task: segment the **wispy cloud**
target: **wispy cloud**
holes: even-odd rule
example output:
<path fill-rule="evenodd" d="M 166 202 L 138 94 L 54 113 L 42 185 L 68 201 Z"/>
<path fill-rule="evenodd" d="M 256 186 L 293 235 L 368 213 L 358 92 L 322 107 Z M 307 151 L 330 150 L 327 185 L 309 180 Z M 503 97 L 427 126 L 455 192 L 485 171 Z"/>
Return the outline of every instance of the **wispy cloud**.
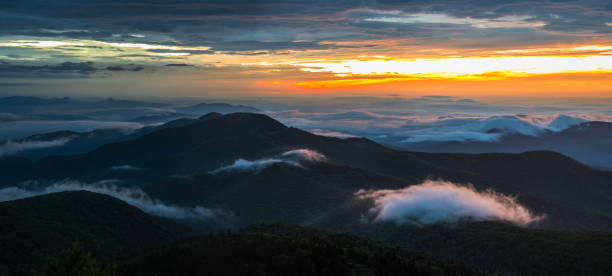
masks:
<path fill-rule="evenodd" d="M 135 166 L 129 165 L 125 164 L 127 165 L 121 165 L 113 166 L 112 165 L 111 170 L 118 170 L 131 171 L 135 171 L 140 170 L 140 168 Z"/>
<path fill-rule="evenodd" d="M 29 140 L 16 141 L 8 139 L 4 144 L 0 144 L 0 157 L 15 154 L 23 151 L 30 150 L 46 148 L 62 146 L 69 142 L 72 139 L 68 138 L 62 138 L 60 139 L 47 141 Z"/>
<path fill-rule="evenodd" d="M 450 223 L 456 222 L 462 219 L 483 220 L 498 220 L 507 221 L 524 226 L 542 219 L 545 217 L 535 215 L 525 207 L 519 204 L 516 198 L 497 193 L 493 190 L 479 191 L 470 186 L 462 186 L 449 182 L 428 180 L 421 184 L 407 187 L 403 189 L 393 190 L 361 190 L 356 193 L 357 198 L 374 200 L 374 205 L 370 210 L 376 221 L 390 221 L 400 224 L 407 223 L 421 225 L 445 222 Z"/>
<path fill-rule="evenodd" d="M 109 121 L 79 120 L 77 121 L 71 120 L 69 121 L 18 121 L 4 122 L 0 128 L 0 139 L 11 139 L 25 137 L 37 134 L 68 130 L 78 132 L 86 132 L 98 129 L 121 129 L 128 133 L 133 130 L 144 127 L 139 123 L 120 121 Z"/>
<path fill-rule="evenodd" d="M 123 188 L 112 184 L 116 181 L 102 181 L 90 184 L 69 180 L 64 180 L 42 188 L 38 188 L 38 183 L 34 182 L 24 183 L 24 187 L 9 187 L 0 189 L 0 202 L 25 198 L 52 193 L 67 191 L 79 191 L 83 190 L 112 196 L 140 209 L 144 212 L 163 217 L 174 219 L 203 220 L 210 220 L 229 215 L 224 211 L 197 206 L 193 207 L 184 207 L 166 204 L 161 201 L 150 198 L 145 192 L 138 188 Z"/>
<path fill-rule="evenodd" d="M 281 153 L 279 156 L 259 159 L 251 161 L 243 159 L 239 159 L 235 161 L 230 165 L 221 167 L 210 172 L 213 174 L 235 171 L 241 171 L 258 172 L 272 165 L 281 163 L 291 165 L 291 166 L 302 167 L 304 163 L 313 162 L 322 162 L 326 161 L 326 157 L 321 153 L 308 149 L 297 149 Z"/>
<path fill-rule="evenodd" d="M 430 14 L 426 13 L 412 14 L 394 13 L 396 14 L 387 15 L 379 17 L 365 18 L 364 21 L 408 24 L 417 24 L 421 23 L 430 24 L 450 24 L 469 25 L 476 28 L 534 28 L 546 26 L 546 23 L 541 21 L 531 21 L 532 17 L 528 16 L 524 16 L 508 15 L 497 18 L 481 18 L 463 17 L 465 18 L 456 17 L 445 14 Z"/>

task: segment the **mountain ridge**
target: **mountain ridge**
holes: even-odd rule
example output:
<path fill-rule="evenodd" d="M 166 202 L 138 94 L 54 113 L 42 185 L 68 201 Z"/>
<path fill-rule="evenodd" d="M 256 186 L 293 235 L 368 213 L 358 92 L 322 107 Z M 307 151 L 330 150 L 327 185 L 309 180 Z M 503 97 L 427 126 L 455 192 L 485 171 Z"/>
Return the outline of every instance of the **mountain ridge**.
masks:
<path fill-rule="evenodd" d="M 421 183 L 427 179 L 436 178 L 463 184 L 472 184 L 479 190 L 492 189 L 508 195 L 521 194 L 520 201 L 536 211 L 548 214 L 553 227 L 581 227 L 605 226 L 610 218 L 604 213 L 612 208 L 609 200 L 612 188 L 606 185 L 612 173 L 591 169 L 561 155 L 544 152 L 535 152 L 513 155 L 465 155 L 459 154 L 441 155 L 394 150 L 364 138 L 342 139 L 315 135 L 299 129 L 286 126 L 264 114 L 238 113 L 223 115 L 212 113 L 195 120 L 183 121 L 176 126 L 159 129 L 132 140 L 104 145 L 88 153 L 71 156 L 60 156 L 45 158 L 29 166 L 27 178 L 50 181 L 70 178 L 90 183 L 107 179 L 118 179 L 122 185 L 147 187 L 153 183 L 176 176 L 189 177 L 203 175 L 239 159 L 256 160 L 277 155 L 287 151 L 303 148 L 316 151 L 325 155 L 329 163 L 347 167 L 346 172 L 348 177 L 351 167 L 380 175 L 380 179 L 390 178 L 401 179 L 407 186 Z M 111 168 L 126 165 L 136 167 L 140 170 L 118 171 Z M 508 165 L 515 172 L 529 171 L 529 176 L 515 177 L 508 170 Z M 553 189 L 557 180 L 566 187 L 555 193 L 551 193 L 546 189 Z M 482 163 L 481 170 L 464 165 L 471 162 Z M 571 181 L 576 179 L 594 184 L 583 186 Z M 593 216 L 580 215 L 584 212 L 593 212 Z M 567 216 L 578 220 L 574 223 Z M 347 194 L 356 192 L 345 190 Z"/>

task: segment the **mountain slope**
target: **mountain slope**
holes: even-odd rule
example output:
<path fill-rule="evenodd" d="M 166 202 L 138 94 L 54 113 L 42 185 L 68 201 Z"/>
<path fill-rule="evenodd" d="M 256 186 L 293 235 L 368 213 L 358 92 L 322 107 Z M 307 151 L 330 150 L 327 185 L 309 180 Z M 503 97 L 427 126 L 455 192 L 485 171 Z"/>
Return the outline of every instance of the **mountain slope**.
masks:
<path fill-rule="evenodd" d="M 384 176 L 359 169 L 325 163 L 313 163 L 300 167 L 282 163 L 272 165 L 258 172 L 248 171 L 239 171 L 215 174 L 206 173 L 187 177 L 172 177 L 149 184 L 143 188 L 151 196 L 172 204 L 179 204 L 191 206 L 209 206 L 224 210 L 231 210 L 238 225 L 244 225 L 264 221 L 281 221 L 303 225 L 311 225 L 323 227 L 355 221 L 359 221 L 361 214 L 366 213 L 368 209 L 368 203 L 357 200 L 354 194 L 360 189 L 381 188 L 395 189 L 404 187 L 410 184 L 399 179 Z"/>
<path fill-rule="evenodd" d="M 452 264 L 426 254 L 397 247 L 391 247 L 369 240 L 346 234 L 339 234 L 313 229 L 281 224 L 259 224 L 234 233 L 213 235 L 186 240 L 145 252 L 127 259 L 120 263 L 119 274 L 124 275 L 479 275 L 481 274 L 465 266 Z"/>
<path fill-rule="evenodd" d="M 576 231 L 559 231 L 527 229 L 499 222 L 466 222 L 455 225 L 447 225 L 441 224 L 424 227 L 379 225 L 374 226 L 365 233 L 360 234 L 382 239 L 393 244 L 400 245 L 419 250 L 424 250 L 442 257 L 501 275 L 609 275 L 612 270 L 612 232 Z"/>
<path fill-rule="evenodd" d="M 604 171 L 595 170 L 572 159 L 563 155 L 553 152 L 539 151 L 541 152 L 527 152 L 519 154 L 425 154 L 419 152 L 418 156 L 438 166 L 476 173 L 483 175 L 494 176 L 497 180 L 516 184 L 522 192 L 533 191 L 561 199 L 597 210 L 606 213 L 612 213 L 612 173 Z"/>
<path fill-rule="evenodd" d="M 0 203 L 0 243 L 3 247 L 0 251 L 0 267 L 4 266 L 16 274 L 22 274 L 34 267 L 40 265 L 45 258 L 54 254 L 62 249 L 70 247 L 73 242 L 78 241 L 85 248 L 92 251 L 94 255 L 106 260 L 124 250 L 147 247 L 171 241 L 189 233 L 187 229 L 171 221 L 146 214 L 138 209 L 110 196 L 82 191 L 77 192 L 62 192 L 18 200 Z"/>

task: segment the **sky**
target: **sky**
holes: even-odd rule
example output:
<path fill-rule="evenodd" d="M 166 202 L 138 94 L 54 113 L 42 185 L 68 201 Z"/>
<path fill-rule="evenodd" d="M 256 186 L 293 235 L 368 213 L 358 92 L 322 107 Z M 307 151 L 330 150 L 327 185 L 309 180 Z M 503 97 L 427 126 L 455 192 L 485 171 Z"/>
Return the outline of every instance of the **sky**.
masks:
<path fill-rule="evenodd" d="M 0 96 L 18 95 L 143 98 L 175 98 L 184 97 L 229 99 L 287 97 L 323 99 L 333 97 L 418 97 L 432 95 L 493 99 L 525 98 L 535 101 L 563 98 L 588 101 L 612 98 L 612 2 L 605 0 L 512 1 L 508 0 L 400 1 L 396 0 L 350 1 L 306 0 L 302 1 L 242 0 L 195 1 L 75 0 L 57 1 L 5 0 L 0 8 Z"/>

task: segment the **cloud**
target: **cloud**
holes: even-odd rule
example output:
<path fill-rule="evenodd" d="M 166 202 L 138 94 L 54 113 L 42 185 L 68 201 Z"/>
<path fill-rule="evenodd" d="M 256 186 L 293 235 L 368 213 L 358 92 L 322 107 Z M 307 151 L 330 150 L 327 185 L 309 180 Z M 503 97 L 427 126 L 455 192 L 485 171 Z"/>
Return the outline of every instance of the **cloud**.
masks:
<path fill-rule="evenodd" d="M 303 168 L 303 163 L 312 162 L 326 162 L 326 157 L 322 154 L 313 150 L 307 149 L 298 149 L 285 152 L 276 157 L 259 159 L 252 161 L 241 159 L 236 160 L 230 165 L 221 167 L 210 172 L 210 173 L 215 174 L 224 172 L 241 171 L 254 172 L 256 173 L 272 165 L 281 163 Z"/>
<path fill-rule="evenodd" d="M 138 65 L 130 64 L 122 65 L 98 66 L 93 62 L 90 61 L 86 62 L 65 62 L 57 64 L 48 64 L 44 65 L 30 64 L 16 64 L 4 63 L 0 64 L 0 77 L 26 77 L 23 75 L 27 73 L 27 77 L 39 77 L 44 78 L 66 77 L 71 75 L 79 78 L 86 77 L 99 71 L 128 71 L 135 72 L 142 71 L 145 67 Z"/>
<path fill-rule="evenodd" d="M 220 210 L 205 208 L 200 206 L 190 207 L 183 207 L 166 204 L 158 200 L 150 198 L 145 192 L 138 188 L 124 188 L 113 185 L 117 180 L 101 181 L 92 184 L 88 184 L 70 180 L 65 180 L 43 188 L 38 188 L 38 182 L 30 182 L 24 183 L 23 187 L 9 187 L 0 189 L 0 202 L 32 197 L 47 194 L 66 191 L 81 191 L 83 190 L 112 196 L 140 209 L 147 213 L 163 217 L 174 219 L 203 220 L 209 220 L 218 218 L 227 214 Z"/>
<path fill-rule="evenodd" d="M 493 190 L 479 191 L 470 186 L 462 186 L 449 182 L 428 180 L 421 184 L 395 190 L 361 190 L 356 193 L 357 198 L 374 200 L 374 206 L 370 209 L 375 221 L 390 221 L 400 224 L 407 223 L 421 225 L 432 224 L 444 222 L 453 223 L 462 219 L 483 220 L 498 220 L 510 222 L 524 226 L 542 219 L 544 217 L 532 214 L 528 209 L 517 202 L 516 198 L 494 192 Z"/>
<path fill-rule="evenodd" d="M 334 137 L 341 138 L 347 138 L 356 137 L 353 135 L 336 131 L 329 131 L 321 129 L 312 129 L 310 132 L 317 135 Z"/>
<path fill-rule="evenodd" d="M 401 40 L 397 47 L 406 47 L 403 39 L 410 39 L 410 45 L 419 44 L 424 47 L 440 51 L 439 43 L 444 43 L 448 46 L 470 43 L 478 44 L 480 49 L 503 44 L 507 41 L 522 45 L 546 41 L 561 44 L 568 41 L 578 42 L 603 40 L 601 34 L 609 33 L 609 6 L 605 0 L 581 1 L 514 1 L 510 5 L 502 1 L 368 1 L 364 3 L 360 1 L 189 1 L 182 3 L 158 2 L 155 6 L 143 5 L 143 1 L 107 1 L 94 9 L 81 1 L 65 1 L 61 2 L 24 0 L 17 5 L 6 5 L 0 14 L 8 24 L 0 24 L 0 35 L 7 36 L 40 38 L 43 42 L 69 38 L 60 45 L 70 50 L 79 49 L 78 39 L 100 41 L 114 45 L 166 50 L 172 50 L 179 45 L 207 45 L 214 51 L 242 53 L 252 51 L 264 52 L 271 51 L 328 49 L 334 47 L 348 48 L 359 43 L 389 50 L 390 46 L 369 40 Z M 162 43 L 169 44 L 162 48 L 150 48 Z M 106 55 L 88 55 L 89 59 L 96 56 L 108 59 Z M 544 32 L 543 28 L 557 32 Z M 404 48 L 398 52 L 407 52 Z"/>
<path fill-rule="evenodd" d="M 111 170 L 120 170 L 133 171 L 140 170 L 140 168 L 135 166 L 129 165 L 116 165 L 118 166 L 113 166 L 112 165 Z"/>
<path fill-rule="evenodd" d="M 21 119 L 21 116 L 15 114 L 9 113 L 0 113 L 0 122 L 16 121 Z"/>
<path fill-rule="evenodd" d="M 0 157 L 5 156 L 12 155 L 22 151 L 37 149 L 55 147 L 62 146 L 69 142 L 72 139 L 67 137 L 59 139 L 47 141 L 29 140 L 16 141 L 8 139 L 5 143 L 0 145 Z"/>
<path fill-rule="evenodd" d="M 11 74 L 8 76 L 12 76 L 16 74 L 38 74 L 69 73 L 77 73 L 82 75 L 86 75 L 90 74 L 95 73 L 98 69 L 93 66 L 93 62 L 65 62 L 60 64 L 44 65 L 31 65 L 9 64 L 4 64 L 0 65 L 0 74 Z"/>
<path fill-rule="evenodd" d="M 558 132 L 587 121 L 612 121 L 612 116 L 605 114 L 607 107 L 581 107 L 576 103 L 576 107 L 516 106 L 487 104 L 470 99 L 441 96 L 427 96 L 413 99 L 406 99 L 398 97 L 384 98 L 340 98 L 324 104 L 319 104 L 318 109 L 309 110 L 311 106 L 290 106 L 290 109 L 266 112 L 271 116 L 287 125 L 301 128 L 316 134 L 341 137 L 357 136 L 370 138 L 380 142 L 397 146 L 412 146 L 408 143 L 459 141 L 479 141 L 494 142 L 507 135 L 516 134 L 535 136 L 544 134 L 549 131 Z"/>
<path fill-rule="evenodd" d="M 416 14 L 397 14 L 397 13 L 392 16 L 387 15 L 387 16 L 371 18 L 365 18 L 364 21 L 392 23 L 407 24 L 416 24 L 420 23 L 431 24 L 453 24 L 470 25 L 476 28 L 531 28 L 542 27 L 546 25 L 545 23 L 529 21 L 532 18 L 528 16 L 504 16 L 499 18 L 489 19 L 479 19 L 467 17 L 465 18 L 460 18 L 449 16 L 445 14 L 428 14 L 424 13 Z"/>
<path fill-rule="evenodd" d="M 503 136 L 509 134 L 519 134 L 532 136 L 536 136 L 545 133 L 545 131 L 552 131 L 556 132 L 561 131 L 575 125 L 588 121 L 588 119 L 579 117 L 575 117 L 564 115 L 541 116 L 519 115 L 494 115 L 486 118 L 464 118 L 446 117 L 426 123 L 408 124 L 403 127 L 403 131 L 398 131 L 408 137 L 400 142 L 407 143 L 429 141 L 496 141 Z"/>
<path fill-rule="evenodd" d="M 326 157 L 322 154 L 316 151 L 308 149 L 295 149 L 297 150 L 293 150 L 285 152 L 281 154 L 281 159 L 288 160 L 294 160 L 298 162 L 302 161 L 317 162 L 324 162 L 326 161 Z"/>
<path fill-rule="evenodd" d="M 143 66 L 139 66 L 131 65 L 127 66 L 115 65 L 114 66 L 110 66 L 106 67 L 106 70 L 111 71 L 133 71 L 135 72 L 143 70 L 144 68 Z"/>
<path fill-rule="evenodd" d="M 3 122 L 0 128 L 0 139 L 11 139 L 25 137 L 38 134 L 59 131 L 89 132 L 98 129 L 121 129 L 127 132 L 143 127 L 143 125 L 139 123 L 116 121 L 104 121 L 81 120 L 77 121 L 21 121 Z M 111 114 L 113 112 L 107 112 L 107 114 Z"/>
<path fill-rule="evenodd" d="M 236 160 L 230 165 L 221 167 L 210 172 L 213 174 L 217 174 L 222 172 L 233 171 L 245 171 L 258 172 L 273 164 L 282 163 L 289 164 L 295 166 L 299 166 L 299 164 L 294 162 L 288 161 L 284 161 L 280 159 L 272 158 L 260 159 L 252 161 L 246 160 L 241 158 L 241 159 Z"/>
<path fill-rule="evenodd" d="M 167 64 L 164 66 L 173 67 L 189 67 L 193 66 L 193 65 L 182 63 L 175 63 L 171 64 Z"/>

